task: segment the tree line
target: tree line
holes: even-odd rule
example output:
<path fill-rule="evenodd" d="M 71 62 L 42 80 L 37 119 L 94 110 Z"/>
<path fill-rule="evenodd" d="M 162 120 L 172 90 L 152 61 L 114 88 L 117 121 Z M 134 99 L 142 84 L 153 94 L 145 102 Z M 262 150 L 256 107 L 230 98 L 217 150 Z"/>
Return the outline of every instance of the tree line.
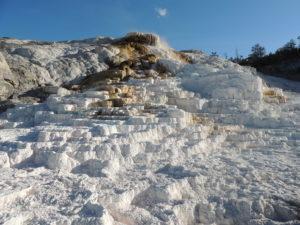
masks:
<path fill-rule="evenodd" d="M 293 55 L 293 53 L 297 53 L 299 51 L 300 47 L 300 36 L 297 38 L 299 42 L 298 47 L 296 41 L 293 39 L 292 39 L 283 46 L 275 51 L 276 52 L 267 54 L 266 51 L 265 47 L 259 44 L 255 44 L 251 49 L 251 52 L 248 57 L 244 59 L 242 56 L 236 56 L 236 57 L 231 59 L 231 60 L 239 63 L 239 62 L 244 61 L 255 61 L 267 56 L 274 56 L 279 55 L 277 56 L 284 55 Z"/>
<path fill-rule="evenodd" d="M 250 66 L 256 68 L 260 72 L 271 75 L 283 77 L 288 79 L 300 81 L 300 35 L 298 38 L 298 43 L 293 39 L 292 39 L 274 52 L 268 53 L 267 52 L 265 47 L 259 44 L 255 44 L 251 49 L 251 53 L 245 58 L 239 55 L 236 49 L 236 56 L 228 59 L 243 66 Z M 211 56 L 217 56 L 216 52 L 212 52 Z"/>

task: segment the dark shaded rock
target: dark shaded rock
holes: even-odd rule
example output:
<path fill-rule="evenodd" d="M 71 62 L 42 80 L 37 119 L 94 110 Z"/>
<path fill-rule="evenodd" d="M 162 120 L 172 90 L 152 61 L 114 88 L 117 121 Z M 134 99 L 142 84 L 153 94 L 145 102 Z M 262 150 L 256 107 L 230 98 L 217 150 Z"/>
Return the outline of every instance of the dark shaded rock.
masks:
<path fill-rule="evenodd" d="M 177 179 L 182 179 L 186 177 L 194 177 L 198 174 L 197 173 L 189 171 L 190 170 L 185 170 L 183 166 L 173 166 L 169 164 L 167 164 L 167 165 L 160 169 L 156 171 L 156 173 L 160 173 L 165 174 L 170 177 Z"/>
<path fill-rule="evenodd" d="M 90 75 L 84 79 L 79 83 L 79 85 L 81 88 L 82 89 L 86 89 L 96 87 L 99 85 L 103 85 L 107 82 L 103 82 L 106 80 L 123 80 L 126 76 L 126 71 L 118 69 L 110 69 L 105 71 L 104 71 Z"/>
<path fill-rule="evenodd" d="M 148 54 L 144 56 L 143 55 L 142 60 L 143 60 L 147 61 L 149 64 L 153 64 L 157 63 L 158 59 L 159 59 L 158 56 L 157 56 L 153 54 Z"/>
<path fill-rule="evenodd" d="M 21 100 L 24 99 L 25 101 L 29 100 L 30 101 L 29 99 L 33 100 L 34 99 L 38 101 L 36 102 L 42 102 L 46 100 L 51 94 L 57 94 L 59 89 L 59 87 L 55 86 L 46 86 L 44 87 L 40 87 L 32 89 L 22 94 L 18 97 L 20 101 Z"/>
<path fill-rule="evenodd" d="M 113 101 L 109 100 L 102 100 L 104 101 L 99 101 L 91 103 L 89 106 L 91 108 L 107 107 L 109 108 L 113 106 Z"/>
<path fill-rule="evenodd" d="M 193 62 L 193 60 L 188 55 L 183 52 L 181 52 L 175 51 L 175 53 L 179 59 L 183 62 L 192 64 Z"/>
<path fill-rule="evenodd" d="M 90 203 L 90 202 L 83 206 L 83 207 L 80 212 L 81 215 L 85 217 L 101 217 L 103 214 L 104 209 L 102 206 L 95 204 Z"/>
<path fill-rule="evenodd" d="M 127 43 L 132 42 L 141 44 L 150 45 L 154 46 L 158 44 L 159 40 L 159 38 L 157 35 L 148 33 L 132 32 L 133 33 L 128 33 L 125 37 L 118 40 L 114 43 Z"/>
<path fill-rule="evenodd" d="M 123 107 L 125 104 L 125 100 L 121 98 L 115 98 L 117 99 L 112 99 L 113 105 L 113 107 Z"/>
<path fill-rule="evenodd" d="M 10 100 L 6 100 L 4 101 L 0 101 L 0 113 L 5 112 L 7 109 L 15 107 L 15 103 L 14 103 Z"/>
<path fill-rule="evenodd" d="M 79 174 L 86 174 L 91 177 L 106 177 L 106 174 L 103 173 L 102 170 L 106 165 L 108 163 L 104 163 L 98 160 L 92 159 L 90 160 L 88 160 L 78 166 L 74 168 L 73 167 L 72 173 Z"/>

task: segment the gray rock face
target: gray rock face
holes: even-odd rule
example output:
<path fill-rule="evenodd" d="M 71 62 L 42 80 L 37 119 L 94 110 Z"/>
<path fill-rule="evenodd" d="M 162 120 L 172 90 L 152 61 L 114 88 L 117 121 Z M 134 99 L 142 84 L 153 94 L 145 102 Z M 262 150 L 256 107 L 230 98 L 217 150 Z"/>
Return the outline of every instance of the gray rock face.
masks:
<path fill-rule="evenodd" d="M 0 81 L 0 100 L 3 100 L 7 98 L 13 94 L 13 86 L 7 82 L 5 81 Z"/>
<path fill-rule="evenodd" d="M 124 37 L 119 39 L 104 38 L 99 37 L 82 40 L 55 42 L 45 42 L 4 38 L 0 39 L 0 102 L 11 98 L 15 98 L 29 91 L 46 86 L 54 86 L 58 87 L 64 85 L 70 87 L 81 82 L 86 76 L 94 74 L 106 75 L 112 71 L 123 72 L 128 76 L 134 73 L 140 74 L 142 70 L 151 70 L 156 62 L 161 57 L 165 58 L 170 56 L 180 58 L 181 54 L 177 53 L 171 49 L 160 46 L 160 51 L 155 50 L 160 45 L 160 41 L 159 37 L 153 34 L 135 33 L 130 33 Z M 156 68 L 159 73 L 164 73 L 162 69 Z M 134 61 L 139 62 L 137 66 L 132 65 Z M 121 80 L 126 75 L 122 75 Z"/>
<path fill-rule="evenodd" d="M 8 65 L 2 53 L 0 51 L 0 79 L 8 79 L 12 78 L 12 74 Z"/>
<path fill-rule="evenodd" d="M 0 101 L 7 98 L 8 97 L 13 93 L 13 88 L 12 83 L 15 83 L 16 81 L 16 80 L 11 71 L 4 57 L 0 51 Z"/>
<path fill-rule="evenodd" d="M 80 41 L 64 42 L 54 43 L 56 42 L 41 42 L 10 39 L 0 39 L 0 100 L 4 100 L 14 94 L 19 94 L 37 87 L 48 85 L 54 85 L 58 86 L 78 81 L 88 74 L 100 72 L 109 68 L 105 61 L 109 57 L 113 57 L 118 51 L 108 44 L 113 40 L 109 38 L 94 38 Z"/>

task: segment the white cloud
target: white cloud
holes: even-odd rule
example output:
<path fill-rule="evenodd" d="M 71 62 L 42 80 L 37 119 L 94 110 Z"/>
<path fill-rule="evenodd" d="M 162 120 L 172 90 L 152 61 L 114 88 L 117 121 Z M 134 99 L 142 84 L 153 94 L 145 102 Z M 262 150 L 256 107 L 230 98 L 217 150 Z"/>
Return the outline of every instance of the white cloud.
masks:
<path fill-rule="evenodd" d="M 168 10 L 165 8 L 159 8 L 155 9 L 156 12 L 159 17 L 164 17 L 168 14 Z"/>

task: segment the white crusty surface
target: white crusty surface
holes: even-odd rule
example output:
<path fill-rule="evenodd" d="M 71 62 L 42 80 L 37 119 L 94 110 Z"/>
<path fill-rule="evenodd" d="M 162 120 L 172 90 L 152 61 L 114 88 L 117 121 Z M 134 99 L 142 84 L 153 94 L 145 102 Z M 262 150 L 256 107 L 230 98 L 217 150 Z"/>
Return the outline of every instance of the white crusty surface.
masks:
<path fill-rule="evenodd" d="M 260 76 L 252 70 L 215 57 L 209 57 L 202 53 L 189 53 L 196 64 L 185 64 L 172 57 L 165 46 L 152 46 L 152 51 L 161 54 L 160 62 L 177 76 L 164 79 L 156 78 L 131 79 L 122 84 L 133 88 L 136 101 L 121 107 L 93 109 L 92 103 L 110 98 L 107 91 L 88 90 L 80 93 L 63 92 L 51 95 L 44 103 L 19 105 L 0 115 L 0 225 L 36 224 L 79 225 L 83 224 L 128 225 L 160 224 L 172 225 L 215 224 L 219 225 L 244 224 L 259 225 L 300 224 L 300 95 L 296 84 L 285 81 L 285 88 L 293 85 L 293 91 L 274 87 L 283 81 Z M 55 44 L 45 52 L 36 51 L 34 57 L 49 67 L 62 52 L 61 44 L 67 46 L 72 42 Z M 29 50 L 14 50 L 22 57 L 28 57 Z M 80 43 L 88 46 L 93 39 Z M 75 58 L 71 67 L 77 63 Z M 58 67 L 53 67 L 59 74 Z"/>

